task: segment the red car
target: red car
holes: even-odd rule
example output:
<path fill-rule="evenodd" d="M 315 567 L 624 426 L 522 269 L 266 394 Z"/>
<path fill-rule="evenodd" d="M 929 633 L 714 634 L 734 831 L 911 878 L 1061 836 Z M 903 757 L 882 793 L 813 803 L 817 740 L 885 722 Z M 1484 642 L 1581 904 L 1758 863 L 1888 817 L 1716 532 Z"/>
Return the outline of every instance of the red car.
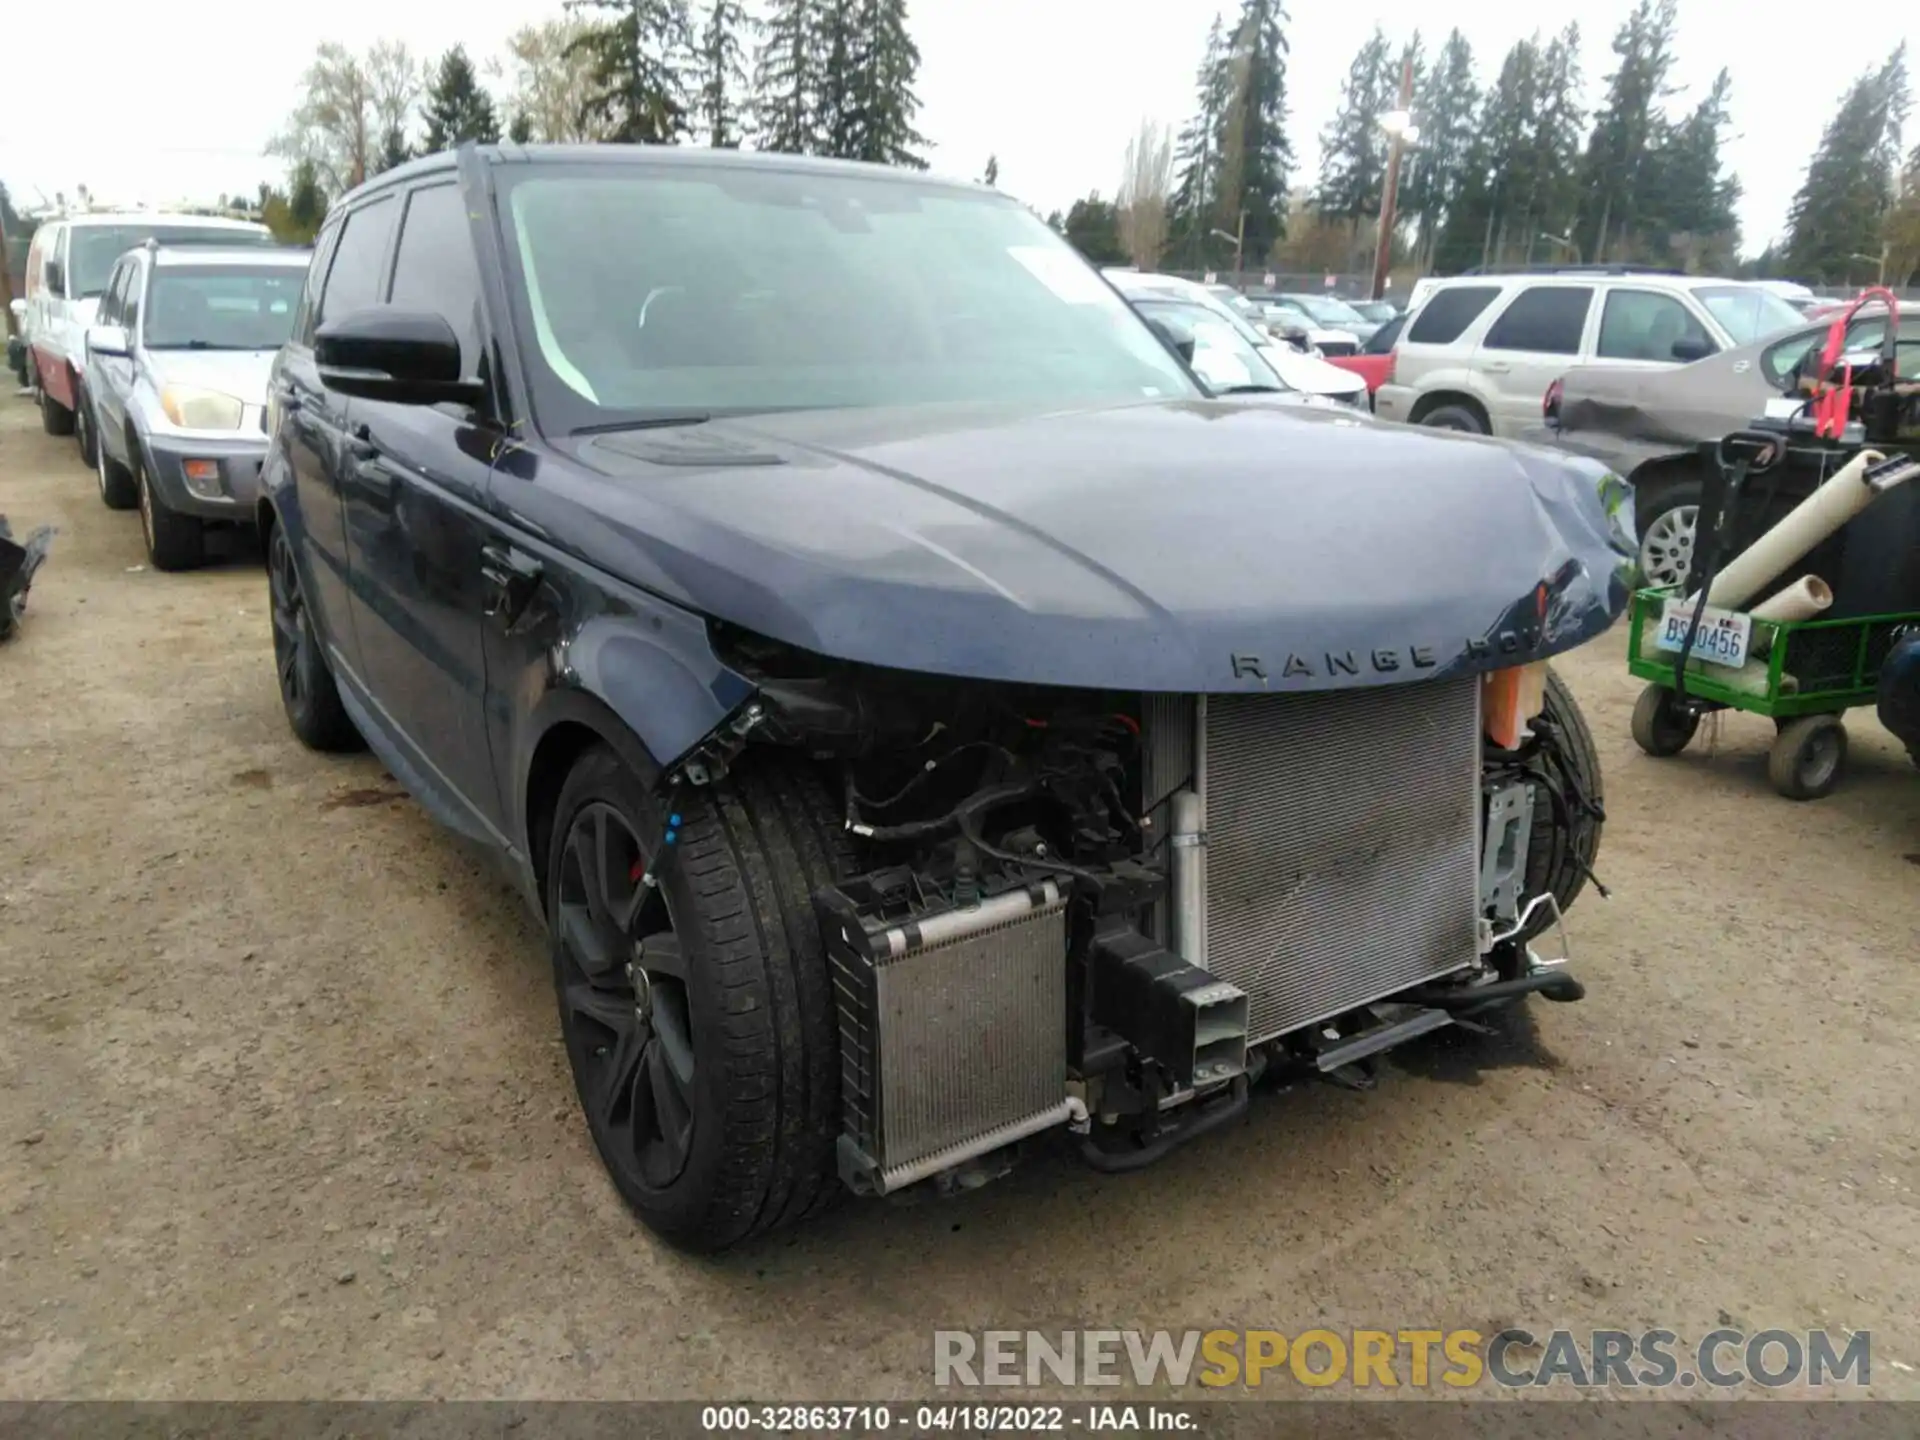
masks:
<path fill-rule="evenodd" d="M 1326 363 L 1359 376 L 1365 381 L 1370 399 L 1377 389 L 1390 375 L 1393 363 L 1393 348 L 1404 326 L 1407 317 L 1403 314 L 1386 323 L 1363 344 L 1359 353 L 1351 356 L 1327 356 Z"/>

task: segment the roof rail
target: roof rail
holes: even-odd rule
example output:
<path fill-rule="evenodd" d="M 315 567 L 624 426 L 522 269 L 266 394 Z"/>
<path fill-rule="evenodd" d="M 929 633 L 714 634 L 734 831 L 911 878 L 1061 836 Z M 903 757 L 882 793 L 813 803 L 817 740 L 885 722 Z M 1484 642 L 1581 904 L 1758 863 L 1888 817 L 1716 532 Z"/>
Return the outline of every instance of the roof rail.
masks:
<path fill-rule="evenodd" d="M 1548 264 L 1535 264 L 1474 266 L 1460 272 L 1460 276 L 1495 276 L 1525 274 L 1574 274 L 1623 276 L 1628 275 L 1681 275 L 1687 272 L 1669 267 L 1631 264 Z"/>

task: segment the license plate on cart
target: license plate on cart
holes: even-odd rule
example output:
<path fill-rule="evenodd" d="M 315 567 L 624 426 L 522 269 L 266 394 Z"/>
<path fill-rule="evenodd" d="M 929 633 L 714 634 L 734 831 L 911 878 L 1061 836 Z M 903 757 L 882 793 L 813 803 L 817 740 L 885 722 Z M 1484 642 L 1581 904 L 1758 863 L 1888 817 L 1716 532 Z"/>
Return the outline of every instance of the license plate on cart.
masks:
<path fill-rule="evenodd" d="M 1751 616 L 1710 606 L 1702 614 L 1691 653 L 1694 658 L 1718 665 L 1737 668 L 1746 662 L 1751 630 Z M 1666 600 L 1654 640 L 1656 650 L 1677 654 L 1682 649 L 1695 605 L 1679 599 Z"/>

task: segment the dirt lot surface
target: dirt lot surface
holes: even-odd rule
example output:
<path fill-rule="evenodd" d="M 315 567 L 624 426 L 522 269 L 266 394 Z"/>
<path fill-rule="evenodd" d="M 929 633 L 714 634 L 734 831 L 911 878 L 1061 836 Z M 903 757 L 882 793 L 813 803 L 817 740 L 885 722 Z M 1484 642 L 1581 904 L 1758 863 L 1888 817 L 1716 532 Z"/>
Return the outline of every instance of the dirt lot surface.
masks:
<path fill-rule="evenodd" d="M 175 577 L 145 569 L 136 516 L 105 511 L 71 441 L 46 438 L 26 401 L 0 397 L 0 512 L 61 530 L 21 631 L 0 661 L 0 1397 L 871 1397 L 927 1395 L 933 1328 L 1194 1327 L 1669 1327 L 1695 1340 L 1718 1326 L 1871 1329 L 1874 1394 L 1920 1396 L 1920 1047 L 1920 777 L 1866 713 L 1855 716 L 1852 776 L 1827 802 L 1794 806 L 1766 787 L 1764 722 L 1728 716 L 1714 744 L 1665 763 L 1641 757 L 1627 736 L 1632 683 L 1618 632 L 1563 662 L 1599 738 L 1612 814 L 1599 869 L 1614 898 L 1582 897 L 1571 926 L 1585 1004 L 1534 1003 L 1491 1039 L 1457 1036 L 1404 1051 L 1371 1094 L 1314 1085 L 1258 1095 L 1251 1120 L 1135 1177 L 1100 1177 L 1062 1157 L 960 1201 L 910 1208 L 860 1204 L 716 1264 L 667 1252 L 631 1223 L 593 1157 L 566 1075 L 542 942 L 517 898 L 429 821 L 371 759 L 325 760 L 292 740 L 275 693 L 258 556 Z"/>

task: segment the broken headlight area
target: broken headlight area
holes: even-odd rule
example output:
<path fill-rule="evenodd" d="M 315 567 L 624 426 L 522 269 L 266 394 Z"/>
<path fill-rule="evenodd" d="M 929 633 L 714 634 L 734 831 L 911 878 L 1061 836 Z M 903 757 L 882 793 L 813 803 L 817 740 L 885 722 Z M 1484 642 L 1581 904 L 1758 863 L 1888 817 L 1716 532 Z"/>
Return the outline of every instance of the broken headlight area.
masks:
<path fill-rule="evenodd" d="M 1146 695 L 990 684 L 844 664 L 715 628 L 723 659 L 757 685 L 751 717 L 693 760 L 708 779 L 745 746 L 781 746 L 833 770 L 839 823 L 857 842 L 856 872 L 813 894 L 834 983 L 841 1054 L 840 1176 L 859 1193 L 891 1194 L 922 1182 L 962 1189 L 1003 1171 L 1019 1141 L 1064 1126 L 1096 1167 L 1129 1170 L 1238 1115 L 1262 1075 L 1316 1075 L 1365 1086 L 1380 1052 L 1528 992 L 1575 1000 L 1581 988 L 1564 969 L 1564 944 L 1546 960 L 1531 948 L 1588 876 L 1603 816 L 1585 723 L 1553 677 L 1460 675 L 1395 686 L 1296 694 Z M 1495 740 L 1487 733 L 1495 704 L 1524 723 Z"/>

